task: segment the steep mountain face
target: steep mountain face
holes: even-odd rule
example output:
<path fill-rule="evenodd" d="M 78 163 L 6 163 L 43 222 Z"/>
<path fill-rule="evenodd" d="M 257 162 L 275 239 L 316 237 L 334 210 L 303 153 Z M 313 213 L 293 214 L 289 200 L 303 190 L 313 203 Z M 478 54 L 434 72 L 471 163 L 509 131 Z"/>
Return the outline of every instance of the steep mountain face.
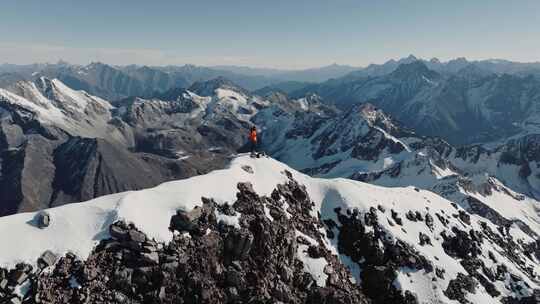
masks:
<path fill-rule="evenodd" d="M 268 153 L 298 169 L 311 174 L 328 176 L 332 177 L 345 176 L 355 170 L 368 171 L 388 165 L 385 161 L 393 157 L 400 158 L 408 149 L 407 145 L 395 138 L 396 135 L 407 136 L 409 133 L 395 127 L 391 119 L 371 105 L 361 105 L 343 113 L 337 112 L 309 98 L 296 100 L 302 107 L 297 111 L 292 113 L 279 106 L 271 107 L 260 112 L 254 117 L 253 121 L 262 128 L 264 136 L 263 148 Z"/>
<path fill-rule="evenodd" d="M 166 154 L 172 154 L 179 153 L 187 156 L 198 150 L 220 150 L 222 154 L 233 153 L 244 144 L 251 124 L 250 119 L 261 108 L 268 106 L 268 101 L 258 97 L 250 95 L 247 91 L 222 78 L 218 78 L 212 81 L 195 83 L 189 90 L 175 89 L 159 95 L 153 99 L 130 98 L 115 103 L 118 117 L 131 126 L 136 134 L 136 141 L 135 148 L 139 151 L 156 152 L 161 151 Z"/>
<path fill-rule="evenodd" d="M 515 192 L 520 188 L 515 186 L 528 181 L 518 175 L 521 167 L 517 166 L 504 165 L 504 158 L 497 161 L 495 156 L 491 161 L 498 167 L 506 166 L 505 172 L 486 169 L 478 170 L 474 165 L 481 166 L 478 162 L 467 163 L 462 160 L 453 159 L 455 151 L 451 151 L 445 159 L 435 149 L 429 148 L 420 151 L 406 159 L 388 168 L 379 171 L 365 172 L 357 172 L 350 178 L 387 187 L 403 187 L 411 185 L 434 192 L 454 202 L 471 213 L 476 214 L 504 227 L 514 227 L 529 235 L 533 238 L 538 238 L 539 222 L 535 219 L 538 215 L 538 200 L 528 192 Z"/>
<path fill-rule="evenodd" d="M 172 90 L 160 95 L 160 99 L 131 98 L 118 102 L 115 106 L 104 100 L 81 91 L 72 90 L 56 79 L 52 80 L 43 77 L 34 82 L 20 82 L 0 91 L 0 134 L 1 166 L 0 175 L 1 215 L 36 210 L 51 206 L 84 200 L 107 194 L 150 187 L 167 180 L 188 177 L 223 166 L 229 154 L 234 152 L 243 145 L 250 125 L 249 118 L 261 107 L 265 106 L 264 100 L 247 95 L 246 91 L 226 84 L 221 80 L 193 86 L 193 91 L 203 87 L 211 91 L 211 96 L 201 97 L 189 91 L 181 90 Z"/>
<path fill-rule="evenodd" d="M 72 90 L 57 79 L 52 80 L 42 77 L 35 82 L 20 82 L 0 90 L 2 115 L 0 139 L 3 165 L 0 180 L 4 185 L 1 191 L 3 196 L 2 215 L 34 210 L 92 198 L 107 194 L 150 187 L 167 180 L 182 178 L 206 172 L 223 166 L 230 155 L 245 148 L 246 140 L 253 117 L 273 104 L 281 104 L 290 114 L 310 103 L 317 104 L 323 112 L 336 113 L 329 108 L 322 106 L 318 100 L 291 101 L 286 96 L 278 94 L 264 98 L 253 95 L 230 81 L 221 77 L 208 81 L 194 83 L 188 90 L 179 88 L 169 90 L 149 98 L 131 97 L 111 103 L 82 91 Z"/>
<path fill-rule="evenodd" d="M 540 82 L 535 76 L 503 75 L 494 74 L 475 65 L 467 66 L 452 74 L 441 74 L 431 70 L 421 61 L 400 65 L 391 73 L 376 77 L 346 77 L 303 89 L 293 95 L 301 96 L 309 92 L 313 92 L 342 108 L 358 103 L 369 102 L 379 107 L 422 135 L 433 136 L 440 136 L 454 144 L 468 144 L 480 142 L 488 142 L 506 138 L 519 133 L 531 133 L 538 132 L 540 95 Z"/>
<path fill-rule="evenodd" d="M 511 139 L 499 146 L 493 148 L 478 146 L 457 149 L 452 156 L 455 163 L 467 168 L 471 172 L 486 172 L 492 175 L 498 176 L 506 184 L 514 190 L 538 199 L 540 191 L 539 157 L 540 153 L 539 146 L 539 142 L 540 138 L 538 134 L 531 134 Z"/>
<path fill-rule="evenodd" d="M 255 159 L 240 156 L 232 162 L 229 168 L 189 179 L 162 184 L 156 188 L 101 197 L 93 201 L 50 209 L 45 213 L 28 213 L 0 218 L 0 231 L 8 227 L 16 233 L 0 234 L 0 243 L 7 245 L 0 256 L 1 299 L 5 301 L 36 300 L 43 302 L 88 302 L 174 303 L 183 301 L 224 303 L 249 300 L 307 303 L 534 303 L 539 295 L 540 252 L 537 241 L 512 226 L 506 228 L 476 215 L 431 192 L 406 188 L 386 188 L 344 179 L 331 180 L 311 178 L 269 158 Z"/>
<path fill-rule="evenodd" d="M 170 159 L 158 157 L 150 154 L 141 154 L 131 153 L 124 148 L 99 138 L 86 138 L 72 137 L 54 150 L 54 162 L 55 170 L 52 185 L 53 190 L 50 201 L 51 206 L 84 200 L 90 198 L 131 190 L 145 189 L 156 185 L 166 180 L 189 177 L 199 173 L 198 166 L 183 164 Z"/>
<path fill-rule="evenodd" d="M 540 140 L 534 129 L 534 111 L 527 113 L 529 120 L 500 136 L 497 142 L 456 148 L 442 139 L 418 135 L 395 120 L 383 111 L 386 106 L 423 118 L 425 126 L 434 125 L 433 115 L 425 114 L 428 109 L 444 109 L 441 100 L 454 98 L 447 86 L 474 88 L 471 99 L 460 97 L 464 108 L 482 92 L 494 92 L 480 104 L 476 113 L 499 126 L 525 115 L 519 107 L 532 109 L 534 105 L 523 101 L 503 117 L 501 101 L 530 89 L 527 98 L 536 98 L 533 78 L 514 83 L 515 76 L 502 76 L 468 65 L 454 75 L 436 72 L 415 60 L 384 76 L 352 80 L 349 93 L 362 92 L 380 106 L 363 102 L 343 110 L 328 104 L 321 96 L 312 93 L 295 100 L 280 92 L 270 92 L 260 98 L 225 78 L 196 82 L 187 89 L 175 88 L 147 97 L 131 97 L 112 102 L 70 88 L 57 79 L 38 78 L 36 82 L 19 82 L 0 91 L 0 216 L 55 207 L 44 213 L 28 213 L 0 218 L 0 232 L 9 227 L 20 234 L 0 233 L 0 242 L 9 248 L 0 254 L 0 284 L 0 302 L 27 298 L 56 302 L 115 302 L 149 303 L 212 299 L 225 303 L 255 298 L 261 301 L 343 303 L 532 303 L 539 295 L 539 248 Z M 154 187 L 162 182 L 202 174 L 225 166 L 243 147 L 250 126 L 258 125 L 261 150 L 303 173 L 268 158 L 236 157 L 227 169 Z M 448 106 L 446 124 L 470 117 Z M 340 178 L 326 181 L 305 175 Z M 62 205 L 97 198 L 90 203 Z M 528 134 L 513 133 L 527 129 Z"/>
<path fill-rule="evenodd" d="M 263 98 L 253 95 L 224 78 L 196 83 L 187 90 L 173 89 L 149 99 L 133 97 L 113 103 L 68 88 L 59 81 L 42 78 L 36 83 L 19 83 L 8 91 L 2 90 L 2 176 L 3 214 L 33 210 L 132 189 L 146 188 L 167 180 L 186 177 L 223 166 L 228 156 L 242 149 L 251 125 L 256 124 L 261 131 L 261 148 L 269 154 L 303 172 L 323 177 L 347 177 L 388 186 L 414 186 L 436 192 L 466 208 L 476 200 L 496 211 L 497 193 L 501 193 L 500 200 L 526 206 L 526 214 L 530 213 L 540 191 L 537 154 L 538 146 L 536 134 L 520 137 L 492 146 L 475 146 L 456 149 L 441 140 L 419 136 L 406 129 L 373 105 L 362 104 L 345 111 L 326 106 L 317 94 L 294 100 L 281 93 L 272 93 Z M 391 74 L 402 95 L 432 85 L 424 80 L 440 81 L 442 76 L 417 63 L 405 66 Z M 519 215 L 500 216 L 511 224 Z M 475 69 L 464 71 L 466 75 L 477 74 Z M 526 226 L 533 230 L 534 223 L 525 221 Z M 414 79 L 409 77 L 412 69 L 416 72 Z M 388 98 L 388 104 L 395 104 L 395 99 Z"/>
<path fill-rule="evenodd" d="M 455 148 L 444 141 L 436 138 L 420 137 L 412 132 L 404 129 L 390 117 L 370 104 L 362 104 L 342 113 L 338 111 L 320 111 L 326 108 L 319 103 L 298 100 L 303 106 L 292 112 L 277 104 L 258 113 L 252 121 L 262 127 L 264 136 L 263 150 L 307 174 L 325 177 L 345 177 L 388 187 L 402 187 L 411 186 L 432 191 L 454 202 L 466 210 L 506 227 L 514 226 L 534 238 L 538 237 L 540 222 L 532 220 L 538 216 L 538 183 L 540 179 L 538 172 L 538 135 L 528 135 L 493 147 L 475 146 Z"/>

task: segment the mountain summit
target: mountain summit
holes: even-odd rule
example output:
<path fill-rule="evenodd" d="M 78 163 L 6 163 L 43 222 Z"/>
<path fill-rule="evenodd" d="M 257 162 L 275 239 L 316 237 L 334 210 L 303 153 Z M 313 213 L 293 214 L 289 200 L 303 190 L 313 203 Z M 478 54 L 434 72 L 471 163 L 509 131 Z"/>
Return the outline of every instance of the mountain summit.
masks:
<path fill-rule="evenodd" d="M 211 299 L 215 302 L 226 303 L 233 299 L 277 299 L 302 302 L 312 301 L 355 303 L 458 303 L 534 300 L 533 289 L 540 287 L 533 274 L 540 268 L 532 250 L 538 244 L 513 228 L 502 230 L 431 192 L 412 188 L 384 188 L 343 179 L 329 180 L 311 178 L 271 159 L 254 159 L 244 156 L 234 159 L 229 168 L 186 180 L 167 183 L 151 189 L 102 197 L 90 202 L 54 208 L 42 213 L 26 213 L 0 219 L 0 230 L 10 229 L 13 233 L 0 235 L 0 242 L 6 246 L 0 257 L 0 265 L 11 268 L 8 286 L 16 287 L 21 297 L 57 302 L 61 298 L 74 303 L 85 298 L 96 304 L 130 298 L 142 301 L 171 303 L 191 299 Z M 44 267 L 55 269 L 37 274 Z M 48 218 L 43 226 L 42 216 Z M 2 278 L 6 271 L 0 268 Z"/>

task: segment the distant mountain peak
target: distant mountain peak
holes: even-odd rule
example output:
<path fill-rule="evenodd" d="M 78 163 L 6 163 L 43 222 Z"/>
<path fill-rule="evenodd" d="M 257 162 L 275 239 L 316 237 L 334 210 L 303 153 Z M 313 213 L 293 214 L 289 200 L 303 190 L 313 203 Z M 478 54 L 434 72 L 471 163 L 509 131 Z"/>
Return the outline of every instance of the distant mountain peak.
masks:
<path fill-rule="evenodd" d="M 399 59 L 398 62 L 399 64 L 410 63 L 420 60 L 417 57 L 411 54 L 410 55 L 404 58 Z"/>
<path fill-rule="evenodd" d="M 419 60 L 417 60 L 410 63 L 401 63 L 395 71 L 391 73 L 391 77 L 402 79 L 407 79 L 413 77 L 417 77 L 424 76 L 430 78 L 439 77 L 438 73 L 434 71 L 429 69 L 425 63 Z"/>
<path fill-rule="evenodd" d="M 201 96 L 210 96 L 214 94 L 215 90 L 220 88 L 225 89 L 230 89 L 237 92 L 241 93 L 248 94 L 248 92 L 230 80 L 224 77 L 220 76 L 219 77 L 206 81 L 199 81 L 194 83 L 188 90 L 197 94 Z"/>
<path fill-rule="evenodd" d="M 411 54 L 405 59 L 410 60 L 418 60 L 418 58 L 412 54 Z"/>

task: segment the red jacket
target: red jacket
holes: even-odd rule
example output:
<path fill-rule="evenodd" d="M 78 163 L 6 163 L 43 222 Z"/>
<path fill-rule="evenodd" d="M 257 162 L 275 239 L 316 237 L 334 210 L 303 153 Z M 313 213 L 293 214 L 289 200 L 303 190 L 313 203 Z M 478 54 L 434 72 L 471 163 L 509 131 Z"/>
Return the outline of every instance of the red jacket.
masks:
<path fill-rule="evenodd" d="M 250 133 L 250 137 L 249 137 L 252 142 L 256 143 L 257 141 L 257 134 L 256 130 L 252 130 Z"/>

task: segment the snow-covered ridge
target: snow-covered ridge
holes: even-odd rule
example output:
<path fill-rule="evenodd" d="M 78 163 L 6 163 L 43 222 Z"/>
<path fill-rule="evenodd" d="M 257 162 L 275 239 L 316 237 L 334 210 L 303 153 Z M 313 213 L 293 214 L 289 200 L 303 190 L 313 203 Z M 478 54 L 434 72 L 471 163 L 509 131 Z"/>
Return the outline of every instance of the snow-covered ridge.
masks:
<path fill-rule="evenodd" d="M 24 213 L 0 218 L 0 243 L 4 246 L 0 256 L 0 265 L 10 267 L 21 261 L 33 263 L 46 249 L 61 255 L 69 251 L 82 258 L 86 257 L 99 240 L 109 237 L 108 226 L 118 220 L 134 223 L 139 229 L 158 242 L 169 242 L 173 236 L 167 225 L 177 209 L 190 210 L 202 204 L 201 197 L 213 198 L 219 203 L 234 202 L 236 198 L 236 185 L 240 182 L 250 182 L 259 195 L 269 195 L 276 186 L 289 180 L 284 170 L 292 171 L 292 177 L 305 187 L 315 204 L 313 215 L 339 222 L 335 210 L 340 207 L 342 211 L 356 209 L 363 213 L 379 208 L 387 211 L 379 213 L 380 224 L 390 239 L 404 241 L 419 252 L 436 267 L 445 270 L 444 278 L 436 278 L 435 273 L 426 273 L 402 268 L 394 285 L 413 290 L 417 295 L 420 302 L 433 303 L 437 301 L 451 303 L 443 292 L 451 280 L 460 273 L 467 273 L 458 259 L 448 255 L 442 245 L 443 241 L 442 234 L 453 235 L 452 229 L 482 231 L 484 224 L 503 239 L 510 236 L 502 235 L 497 227 L 483 218 L 474 215 L 464 216 L 457 213 L 468 215 L 463 209 L 456 207 L 449 201 L 431 192 L 408 187 L 387 188 L 345 179 L 317 179 L 300 173 L 279 162 L 269 158 L 253 159 L 246 156 L 240 156 L 232 161 L 229 168 L 193 178 L 165 183 L 154 188 L 106 196 L 87 202 L 63 206 L 47 210 L 51 219 L 50 227 L 39 229 L 32 225 L 36 213 Z M 487 266 L 492 268 L 501 263 L 505 264 L 509 272 L 518 277 L 532 288 L 539 288 L 538 281 L 528 275 L 506 256 L 505 249 L 486 238 L 482 244 L 480 256 Z M 468 294 L 467 298 L 472 302 L 497 303 L 495 298 L 490 297 L 480 285 L 475 294 Z M 429 214 L 435 219 L 431 228 L 422 222 L 412 221 L 404 216 L 410 211 L 425 217 Z M 536 275 L 540 271 L 539 260 L 517 253 L 526 267 L 530 267 Z M 510 227 L 510 234 L 525 244 L 535 242 L 529 236 L 516 232 L 514 227 Z M 516 294 L 501 281 L 496 281 L 496 288 L 504 295 Z M 418 237 L 423 234 L 430 238 L 432 245 L 418 244 Z M 337 253 L 336 240 L 328 237 L 327 241 Z M 395 211 L 402 219 L 400 225 L 390 210 Z M 316 272 L 321 269 L 322 265 L 316 264 L 309 270 Z M 519 293 L 524 296 L 530 295 L 531 290 L 524 289 Z M 498 263 L 490 260 L 492 254 Z M 439 217 L 444 219 L 444 225 Z"/>
<path fill-rule="evenodd" d="M 105 138 L 110 137 L 111 127 L 107 124 L 111 118 L 110 110 L 114 107 L 107 101 L 95 96 L 90 95 L 84 91 L 78 91 L 70 88 L 57 79 L 48 79 L 40 76 L 35 82 L 25 81 L 18 82 L 10 87 L 9 90 L 4 89 L 0 89 L 0 100 L 11 106 L 19 107 L 34 114 L 36 120 L 45 125 L 57 127 L 65 131 L 74 136 L 95 137 Z"/>

